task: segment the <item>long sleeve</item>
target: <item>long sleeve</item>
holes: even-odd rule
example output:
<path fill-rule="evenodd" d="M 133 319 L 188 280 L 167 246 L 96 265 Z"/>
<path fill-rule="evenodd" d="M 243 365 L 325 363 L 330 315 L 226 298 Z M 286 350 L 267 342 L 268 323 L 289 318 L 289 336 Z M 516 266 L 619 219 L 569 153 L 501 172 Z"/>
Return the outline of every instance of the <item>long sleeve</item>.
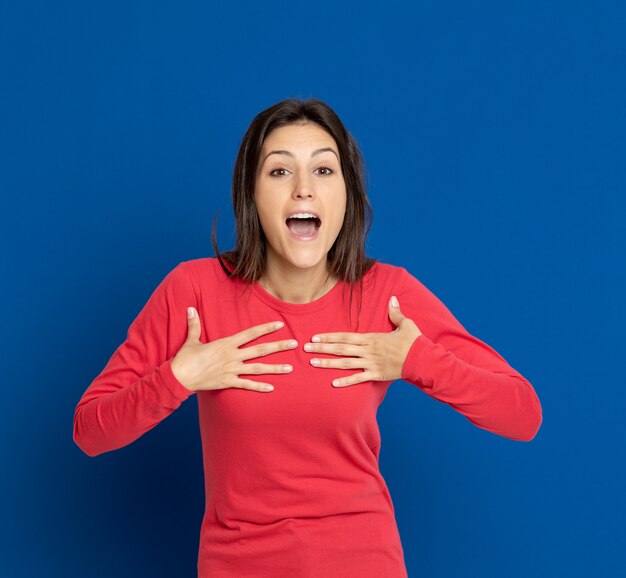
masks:
<path fill-rule="evenodd" d="M 484 342 L 468 333 L 442 302 L 419 281 L 404 269 L 400 268 L 402 273 L 397 296 L 404 315 L 414 321 L 422 333 L 411 346 L 402 369 L 402 378 L 418 387 L 428 395 L 450 406 L 465 416 L 474 425 L 498 435 L 519 441 L 530 441 L 536 434 L 542 422 L 542 408 L 532 385 L 499 354 Z"/>
<path fill-rule="evenodd" d="M 158 285 L 141 311 L 129 327 L 125 341 L 117 348 L 105 367 L 86 390 L 75 409 L 73 432 L 73 440 L 88 456 L 94 456 L 126 446 L 154 427 L 175 410 L 193 393 L 177 380 L 171 369 L 171 361 L 186 339 L 187 335 L 186 310 L 188 306 L 197 306 L 197 298 L 189 275 L 183 263 L 179 263 Z"/>

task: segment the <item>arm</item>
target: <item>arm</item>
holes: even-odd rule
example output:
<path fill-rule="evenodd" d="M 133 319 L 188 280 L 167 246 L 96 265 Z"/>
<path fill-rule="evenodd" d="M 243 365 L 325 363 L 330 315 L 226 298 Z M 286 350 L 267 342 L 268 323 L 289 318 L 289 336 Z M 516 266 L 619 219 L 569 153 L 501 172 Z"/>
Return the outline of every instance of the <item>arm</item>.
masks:
<path fill-rule="evenodd" d="M 519 441 L 530 441 L 536 434 L 542 422 L 542 409 L 538 398 L 531 384 L 507 363 L 505 359 L 484 342 L 469 334 L 439 299 L 405 269 L 401 268 L 400 290 L 397 295 L 403 313 L 417 324 L 422 334 L 415 339 L 407 355 L 402 370 L 402 378 L 418 387 L 428 395 L 450 406 L 463 415 L 474 425 L 498 435 Z"/>
<path fill-rule="evenodd" d="M 154 291 L 145 306 L 129 327 L 126 340 L 118 347 L 103 370 L 94 380 L 85 392 L 75 408 L 73 434 L 74 441 L 85 453 L 91 457 L 126 446 L 154 427 L 175 410 L 193 393 L 177 380 L 171 369 L 171 361 L 186 339 L 187 324 L 186 311 L 188 306 L 197 306 L 197 299 L 184 263 L 179 263 L 163 280 Z"/>

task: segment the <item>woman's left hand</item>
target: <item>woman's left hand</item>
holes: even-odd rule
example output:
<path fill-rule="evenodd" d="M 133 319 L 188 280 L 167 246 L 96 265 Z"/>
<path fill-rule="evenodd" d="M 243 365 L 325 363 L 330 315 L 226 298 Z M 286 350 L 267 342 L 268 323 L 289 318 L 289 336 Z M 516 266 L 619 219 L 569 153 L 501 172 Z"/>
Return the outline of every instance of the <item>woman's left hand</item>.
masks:
<path fill-rule="evenodd" d="M 414 322 L 403 315 L 396 298 L 392 297 L 388 305 L 390 319 L 398 329 L 388 333 L 364 333 L 342 332 L 319 334 L 312 337 L 312 342 L 317 336 L 320 341 L 304 344 L 305 351 L 347 356 L 339 359 L 325 358 L 313 358 L 309 361 L 316 367 L 345 369 L 360 368 L 365 371 L 332 381 L 334 387 L 343 387 L 369 381 L 392 381 L 400 378 L 403 365 L 413 343 L 422 333 Z"/>

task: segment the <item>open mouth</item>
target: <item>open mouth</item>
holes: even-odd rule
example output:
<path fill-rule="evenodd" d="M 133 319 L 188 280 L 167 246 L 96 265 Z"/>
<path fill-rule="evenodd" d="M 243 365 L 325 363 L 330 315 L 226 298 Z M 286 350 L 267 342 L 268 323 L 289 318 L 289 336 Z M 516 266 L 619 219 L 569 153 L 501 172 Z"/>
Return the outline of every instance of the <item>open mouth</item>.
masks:
<path fill-rule="evenodd" d="M 297 218 L 291 217 L 285 220 L 287 226 L 292 233 L 298 237 L 308 238 L 315 236 L 321 225 L 321 220 L 316 217 Z"/>

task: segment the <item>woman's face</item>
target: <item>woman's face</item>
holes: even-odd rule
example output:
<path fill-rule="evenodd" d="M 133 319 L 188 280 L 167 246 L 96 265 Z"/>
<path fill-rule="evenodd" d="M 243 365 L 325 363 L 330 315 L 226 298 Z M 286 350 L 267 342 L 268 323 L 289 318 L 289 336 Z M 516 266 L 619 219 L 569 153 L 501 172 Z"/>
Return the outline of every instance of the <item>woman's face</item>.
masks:
<path fill-rule="evenodd" d="M 346 208 L 346 187 L 341 169 L 338 148 L 333 137 L 316 123 L 285 125 L 274 130 L 266 137 L 262 149 L 256 176 L 255 199 L 261 225 L 267 240 L 267 266 L 308 268 L 319 267 L 326 271 L 326 258 L 342 227 Z M 319 219 L 313 220 L 289 218 L 299 213 L 314 213 Z"/>

